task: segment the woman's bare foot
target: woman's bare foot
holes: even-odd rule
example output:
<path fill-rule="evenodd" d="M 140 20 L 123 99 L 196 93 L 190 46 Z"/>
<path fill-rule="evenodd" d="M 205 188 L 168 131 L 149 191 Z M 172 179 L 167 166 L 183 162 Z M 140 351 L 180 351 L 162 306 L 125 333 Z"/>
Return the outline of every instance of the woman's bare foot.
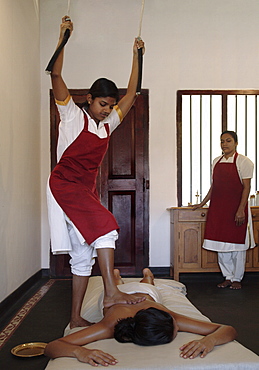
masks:
<path fill-rule="evenodd" d="M 120 285 L 124 284 L 124 282 L 121 277 L 120 274 L 120 270 L 118 269 L 114 269 L 114 274 L 116 285 Z"/>
<path fill-rule="evenodd" d="M 241 282 L 234 281 L 230 287 L 230 289 L 238 290 L 242 288 Z"/>
<path fill-rule="evenodd" d="M 133 294 L 129 294 L 121 292 L 118 288 L 118 291 L 111 296 L 104 296 L 103 304 L 104 308 L 108 308 L 116 304 L 136 304 L 141 302 L 145 300 L 147 298 L 142 296 L 140 296 Z"/>
<path fill-rule="evenodd" d="M 111 296 L 105 296 L 104 299 L 103 304 L 105 308 L 108 308 L 116 304 L 136 304 L 141 302 L 145 300 L 145 297 L 141 297 L 137 295 L 124 293 L 117 289 L 117 291 Z M 114 276 L 116 284 L 116 285 L 120 285 L 124 284 L 124 282 L 121 277 L 119 269 L 114 269 Z"/>
<path fill-rule="evenodd" d="M 225 281 L 217 285 L 218 288 L 224 288 L 231 287 L 232 284 L 230 280 L 225 280 Z"/>
<path fill-rule="evenodd" d="M 76 327 L 85 327 L 93 325 L 93 323 L 91 323 L 81 317 L 80 317 L 76 319 L 71 319 L 70 324 L 70 329 L 72 329 Z"/>
<path fill-rule="evenodd" d="M 154 285 L 154 276 L 150 269 L 149 268 L 145 268 L 144 270 L 143 268 L 143 278 L 140 282 L 149 284 Z"/>

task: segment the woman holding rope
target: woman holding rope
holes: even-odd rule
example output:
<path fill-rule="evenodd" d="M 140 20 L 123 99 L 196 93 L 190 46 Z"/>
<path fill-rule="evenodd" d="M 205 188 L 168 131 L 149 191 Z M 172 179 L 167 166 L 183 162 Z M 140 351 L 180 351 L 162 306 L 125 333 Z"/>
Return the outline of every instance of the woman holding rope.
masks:
<path fill-rule="evenodd" d="M 52 87 L 56 103 L 60 116 L 59 135 L 57 149 L 57 164 L 50 176 L 47 189 L 48 207 L 52 250 L 53 254 L 69 253 L 73 282 L 72 306 L 70 323 L 70 327 L 83 326 L 90 324 L 80 316 L 82 302 L 88 283 L 95 257 L 97 256 L 104 284 L 104 307 L 109 307 L 117 303 L 134 304 L 143 301 L 144 297 L 123 293 L 117 288 L 113 273 L 115 241 L 118 237 L 118 225 L 114 217 L 106 208 L 101 205 L 96 188 L 96 180 L 99 167 L 107 150 L 110 136 L 126 115 L 135 101 L 138 78 L 138 48 L 144 50 L 143 40 L 135 39 L 133 50 L 133 59 L 131 73 L 126 94 L 120 101 L 117 87 L 112 81 L 102 78 L 95 81 L 87 94 L 87 100 L 82 109 L 75 105 L 70 95 L 62 76 L 62 71 L 64 50 L 63 48 L 54 64 L 51 74 Z M 60 31 L 59 46 L 67 29 L 72 33 L 73 24 L 68 17 L 63 17 Z"/>

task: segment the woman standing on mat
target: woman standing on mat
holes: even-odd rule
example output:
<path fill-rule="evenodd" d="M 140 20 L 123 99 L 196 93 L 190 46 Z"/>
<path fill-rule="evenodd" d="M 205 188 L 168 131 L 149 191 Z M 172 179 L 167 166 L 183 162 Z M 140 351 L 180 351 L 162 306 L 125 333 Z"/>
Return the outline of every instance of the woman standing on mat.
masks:
<path fill-rule="evenodd" d="M 135 101 L 138 78 L 138 49 L 142 48 L 144 52 L 144 44 L 142 40 L 135 39 L 133 50 L 133 56 L 132 69 L 126 95 L 119 101 L 119 95 L 117 87 L 112 81 L 102 78 L 94 82 L 87 95 L 87 101 L 82 109 L 75 105 L 61 74 L 63 62 L 64 48 L 60 53 L 55 63 L 51 74 L 52 88 L 61 120 L 59 127 L 59 135 L 57 149 L 57 164 L 50 176 L 47 190 L 48 206 L 52 250 L 53 254 L 69 253 L 73 281 L 72 307 L 70 324 L 71 328 L 78 326 L 85 326 L 90 324 L 80 316 L 82 302 L 87 286 L 92 266 L 97 255 L 105 289 L 104 306 L 108 307 L 116 303 L 134 304 L 143 300 L 142 296 L 128 295 L 119 291 L 115 283 L 113 272 L 114 264 L 114 250 L 119 228 L 114 217 L 106 208 L 101 205 L 96 188 L 96 180 L 99 167 L 107 150 L 110 136 L 128 112 Z M 73 30 L 73 24 L 68 17 L 63 17 L 60 29 L 59 47 L 66 29 Z"/>
<path fill-rule="evenodd" d="M 253 176 L 253 170 L 254 166 L 250 159 L 240 154 L 238 154 L 236 150 L 238 142 L 237 134 L 233 131 L 224 131 L 221 135 L 221 147 L 223 155 L 214 159 L 212 169 L 212 184 L 208 193 L 201 203 L 193 207 L 193 210 L 203 206 L 210 200 L 209 210 L 208 211 L 205 232 L 203 248 L 209 250 L 218 252 L 218 262 L 225 281 L 217 285 L 220 288 L 240 289 L 245 267 L 246 251 L 249 247 L 249 242 L 253 248 L 254 245 L 252 226 L 248 229 L 248 217 L 250 210 L 248 210 L 248 198 L 250 191 L 250 183 Z"/>

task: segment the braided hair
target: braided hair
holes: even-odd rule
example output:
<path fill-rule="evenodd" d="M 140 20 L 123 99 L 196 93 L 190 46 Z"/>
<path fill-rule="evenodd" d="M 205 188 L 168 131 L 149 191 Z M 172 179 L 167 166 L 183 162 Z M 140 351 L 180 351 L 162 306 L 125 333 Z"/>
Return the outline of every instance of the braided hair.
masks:
<path fill-rule="evenodd" d="M 114 332 L 114 337 L 117 341 L 122 343 L 131 342 L 138 345 L 147 346 L 163 344 L 169 343 L 173 340 L 174 328 L 174 323 L 172 318 L 169 313 L 159 309 L 152 307 L 144 310 L 141 310 L 133 317 L 126 318 L 121 320 L 115 325 Z"/>

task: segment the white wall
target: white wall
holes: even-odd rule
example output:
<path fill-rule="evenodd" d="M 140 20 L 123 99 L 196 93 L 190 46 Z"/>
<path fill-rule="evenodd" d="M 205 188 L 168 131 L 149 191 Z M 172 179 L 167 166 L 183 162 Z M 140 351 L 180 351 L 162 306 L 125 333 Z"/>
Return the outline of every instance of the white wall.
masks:
<path fill-rule="evenodd" d="M 166 208 L 177 204 L 176 195 L 176 93 L 177 89 L 210 89 L 259 88 L 259 79 L 257 68 L 259 64 L 258 41 L 258 26 L 259 0 L 146 0 L 142 29 L 142 36 L 146 43 L 146 54 L 144 58 L 143 87 L 150 90 L 150 266 L 156 267 L 169 266 L 169 215 Z M 131 50 L 133 38 L 137 35 L 141 5 L 141 0 L 71 0 L 71 14 L 75 30 L 66 49 L 64 78 L 70 88 L 88 88 L 97 77 L 104 76 L 116 81 L 118 87 L 126 87 L 131 63 Z M 41 100 L 42 108 L 41 145 L 42 217 L 42 267 L 48 267 L 49 239 L 45 198 L 45 186 L 49 172 L 49 109 L 48 90 L 50 86 L 49 79 L 43 72 L 54 49 L 58 38 L 60 19 L 67 11 L 67 0 L 42 0 L 40 9 L 41 21 L 41 59 L 42 81 Z"/>
<path fill-rule="evenodd" d="M 41 244 L 40 235 L 41 231 L 40 166 L 40 93 L 39 54 L 39 20 L 37 8 L 37 1 L 29 0 L 0 0 L 1 31 L 0 36 L 1 54 L 0 63 L 0 130 L 1 134 L 0 155 L 1 160 L 0 175 L 0 302 L 5 298 L 35 273 L 41 269 Z"/>
<path fill-rule="evenodd" d="M 150 90 L 150 265 L 154 267 L 169 266 L 169 215 L 165 208 L 176 205 L 176 132 L 175 128 L 176 94 L 177 89 L 204 89 L 259 88 L 257 69 L 259 56 L 257 49 L 259 2 L 255 0 L 146 0 L 142 31 L 147 50 L 144 59 L 143 87 Z M 44 70 L 56 45 L 60 20 L 67 8 L 67 0 L 40 0 L 40 15 L 41 29 L 39 38 L 38 0 L 0 0 L 1 29 L 0 38 L 1 51 L 0 66 L 1 95 L 0 108 L 1 141 L 0 150 L 1 165 L 0 170 L 0 254 L 0 302 L 41 268 L 49 268 L 49 237 L 45 193 L 45 187 L 50 168 L 49 113 L 49 77 L 45 75 Z M 114 79 L 119 87 L 126 87 L 131 63 L 131 52 L 133 37 L 137 36 L 141 4 L 141 0 L 71 0 L 71 15 L 75 24 L 75 30 L 66 50 L 64 76 L 69 88 L 89 87 L 96 78 L 103 76 Z"/>

